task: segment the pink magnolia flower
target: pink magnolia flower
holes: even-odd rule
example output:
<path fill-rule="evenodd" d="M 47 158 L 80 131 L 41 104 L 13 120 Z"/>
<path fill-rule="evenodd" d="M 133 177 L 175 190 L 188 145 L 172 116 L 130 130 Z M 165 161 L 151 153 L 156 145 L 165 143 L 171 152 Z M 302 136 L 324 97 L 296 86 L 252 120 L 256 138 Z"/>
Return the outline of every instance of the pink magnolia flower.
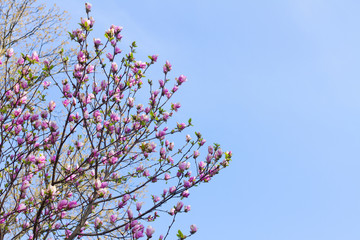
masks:
<path fill-rule="evenodd" d="M 116 222 L 117 218 L 117 216 L 115 215 L 111 215 L 110 218 L 110 222 L 114 224 Z"/>
<path fill-rule="evenodd" d="M 115 47 L 115 51 L 114 49 L 115 54 L 119 54 L 123 51 L 118 47 Z"/>
<path fill-rule="evenodd" d="M 169 212 L 169 213 L 172 217 L 175 213 L 175 208 L 171 208 Z"/>
<path fill-rule="evenodd" d="M 171 107 L 174 111 L 175 110 L 176 113 L 181 106 L 181 104 L 179 103 L 175 103 L 171 105 Z"/>
<path fill-rule="evenodd" d="M 190 227 L 190 231 L 191 229 L 190 233 L 193 234 L 197 232 L 198 228 L 197 229 L 196 225 L 192 224 Z"/>
<path fill-rule="evenodd" d="M 29 181 L 26 180 L 22 182 L 21 191 L 25 191 L 30 185 Z"/>
<path fill-rule="evenodd" d="M 190 162 L 180 162 L 178 166 L 180 171 L 182 171 L 186 170 L 190 168 Z"/>
<path fill-rule="evenodd" d="M 76 148 L 79 149 L 83 147 L 84 145 L 84 143 L 79 141 L 77 141 L 76 144 Z"/>
<path fill-rule="evenodd" d="M 192 186 L 191 182 L 190 182 L 186 180 L 182 181 L 184 182 L 184 187 L 186 188 L 190 188 Z"/>
<path fill-rule="evenodd" d="M 39 62 L 39 57 L 36 51 L 35 50 L 32 54 L 31 59 L 37 62 Z"/>
<path fill-rule="evenodd" d="M 152 226 L 148 226 L 145 232 L 147 237 L 150 238 L 151 238 L 153 234 L 155 231 L 155 230 Z"/>
<path fill-rule="evenodd" d="M 70 102 L 70 100 L 68 99 L 66 99 L 62 102 L 65 107 L 67 107 Z"/>
<path fill-rule="evenodd" d="M 21 145 L 26 141 L 22 138 L 18 137 L 17 140 L 18 145 Z"/>
<path fill-rule="evenodd" d="M 96 217 L 94 222 L 95 228 L 99 229 L 103 223 L 99 217 Z"/>
<path fill-rule="evenodd" d="M 172 66 L 169 61 L 166 61 L 165 65 L 163 67 L 163 71 L 165 74 L 169 72 L 170 70 L 171 72 Z"/>
<path fill-rule="evenodd" d="M 83 51 L 80 51 L 77 56 L 78 61 L 81 63 L 85 63 L 86 59 L 86 57 Z"/>
<path fill-rule="evenodd" d="M 101 45 L 102 45 L 101 40 L 99 38 L 95 38 L 97 39 L 94 39 L 94 44 L 96 49 L 97 48 Z"/>
<path fill-rule="evenodd" d="M 51 113 L 55 108 L 56 106 L 56 104 L 54 101 L 50 101 L 49 103 L 49 107 L 48 108 Z"/>
<path fill-rule="evenodd" d="M 60 216 L 61 218 L 65 218 L 67 214 L 67 213 L 68 212 L 65 211 L 61 212 Z"/>
<path fill-rule="evenodd" d="M 139 211 L 140 211 L 141 208 L 143 204 L 143 202 L 137 202 L 136 205 L 136 210 Z"/>
<path fill-rule="evenodd" d="M 158 55 L 152 55 L 150 58 L 153 63 L 155 63 L 157 61 Z"/>
<path fill-rule="evenodd" d="M 187 79 L 184 75 L 180 75 L 176 80 L 178 84 L 179 85 L 180 85 L 185 82 L 187 81 Z"/>
<path fill-rule="evenodd" d="M 186 190 L 182 192 L 181 196 L 187 198 L 190 194 L 188 190 Z"/>
<path fill-rule="evenodd" d="M 130 208 L 129 210 L 128 208 L 127 212 L 129 220 L 130 219 L 134 218 L 133 217 L 133 214 Z"/>
<path fill-rule="evenodd" d="M 94 72 L 94 66 L 93 65 L 89 65 L 87 69 L 86 70 L 87 74 Z"/>
<path fill-rule="evenodd" d="M 182 208 L 184 204 L 180 201 L 180 203 L 179 201 L 175 207 L 175 209 L 177 212 L 181 211 Z"/>
<path fill-rule="evenodd" d="M 45 89 L 47 89 L 50 85 L 51 83 L 48 81 L 43 81 L 43 83 L 42 84 Z"/>
<path fill-rule="evenodd" d="M 24 58 L 20 57 L 17 62 L 18 65 L 23 65 L 25 61 Z"/>
<path fill-rule="evenodd" d="M 196 159 L 200 154 L 201 153 L 197 150 L 195 151 L 194 152 L 193 157 Z"/>
<path fill-rule="evenodd" d="M 95 189 L 99 190 L 101 187 L 102 182 L 98 179 L 96 179 L 94 183 L 95 187 Z"/>
<path fill-rule="evenodd" d="M 171 194 L 175 193 L 176 189 L 176 188 L 177 187 L 173 186 L 169 188 L 169 193 Z"/>
<path fill-rule="evenodd" d="M 70 201 L 68 204 L 68 208 L 71 209 L 76 207 L 77 206 L 77 202 L 75 201 Z"/>
<path fill-rule="evenodd" d="M 134 98 L 130 97 L 128 99 L 128 105 L 129 107 L 133 107 L 134 105 Z"/>
<path fill-rule="evenodd" d="M 153 196 L 153 202 L 155 203 L 159 201 L 160 201 L 160 197 L 158 196 Z"/>
<path fill-rule="evenodd" d="M 9 48 L 11 49 L 7 49 L 5 56 L 9 58 L 13 56 L 14 55 L 14 51 L 13 48 Z"/>
<path fill-rule="evenodd" d="M 109 60 L 109 61 L 113 61 L 114 57 L 111 53 L 107 53 L 106 56 Z"/>
<path fill-rule="evenodd" d="M 123 196 L 122 201 L 124 202 L 128 201 L 131 197 L 129 194 L 127 194 Z"/>
<path fill-rule="evenodd" d="M 171 178 L 170 174 L 166 173 L 165 174 L 164 180 L 165 178 L 165 180 L 169 180 Z"/>
<path fill-rule="evenodd" d="M 59 201 L 57 206 L 58 210 L 61 210 L 67 207 L 68 203 L 69 202 L 65 199 L 64 199 L 60 201 Z"/>
<path fill-rule="evenodd" d="M 113 73 L 117 72 L 118 68 L 118 65 L 114 62 L 112 62 L 111 65 L 111 70 Z"/>
<path fill-rule="evenodd" d="M 22 203 L 18 205 L 17 210 L 19 212 L 25 211 L 27 209 L 25 204 L 22 204 Z"/>

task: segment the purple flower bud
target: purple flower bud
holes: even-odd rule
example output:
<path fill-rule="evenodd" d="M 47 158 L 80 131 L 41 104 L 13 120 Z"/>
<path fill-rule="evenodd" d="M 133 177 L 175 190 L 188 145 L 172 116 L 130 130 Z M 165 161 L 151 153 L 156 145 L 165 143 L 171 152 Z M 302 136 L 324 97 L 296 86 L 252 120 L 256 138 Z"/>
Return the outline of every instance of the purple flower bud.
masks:
<path fill-rule="evenodd" d="M 128 208 L 127 212 L 129 220 L 130 219 L 134 218 L 133 217 L 133 214 L 130 208 L 129 210 Z"/>
<path fill-rule="evenodd" d="M 182 192 L 181 196 L 187 198 L 190 194 L 188 190 L 186 190 Z"/>
<path fill-rule="evenodd" d="M 191 210 L 191 206 L 190 205 L 186 205 L 184 208 L 185 213 L 186 212 L 189 212 Z"/>
<path fill-rule="evenodd" d="M 23 65 L 24 63 L 24 58 L 20 57 L 17 62 L 18 65 Z"/>
<path fill-rule="evenodd" d="M 174 93 L 178 90 L 178 86 L 174 86 L 172 90 L 173 94 Z"/>
<path fill-rule="evenodd" d="M 62 200 L 58 202 L 58 207 L 57 205 L 58 210 L 61 210 L 67 207 L 68 203 L 69 202 L 65 199 Z"/>
<path fill-rule="evenodd" d="M 176 103 L 171 105 L 172 111 L 173 109 L 176 113 L 178 110 L 181 106 L 181 104 L 180 103 Z"/>
<path fill-rule="evenodd" d="M 109 61 L 113 61 L 114 57 L 111 53 L 107 53 L 106 56 L 109 60 Z"/>
<path fill-rule="evenodd" d="M 54 101 L 50 101 L 49 103 L 49 107 L 48 108 L 51 113 L 55 108 L 56 106 L 56 104 Z"/>
<path fill-rule="evenodd" d="M 152 55 L 150 58 L 152 62 L 156 62 L 158 57 L 158 55 Z"/>
<path fill-rule="evenodd" d="M 119 54 L 123 51 L 118 47 L 115 47 L 114 52 L 115 54 Z"/>
<path fill-rule="evenodd" d="M 81 63 L 85 63 L 86 59 L 86 57 L 83 51 L 80 51 L 77 56 L 78 62 Z"/>
<path fill-rule="evenodd" d="M 21 191 L 25 191 L 30 185 L 30 183 L 26 180 L 24 181 L 23 182 L 21 187 Z"/>
<path fill-rule="evenodd" d="M 180 85 L 185 82 L 187 81 L 187 79 L 184 75 L 180 75 L 179 78 L 176 79 L 176 80 L 178 84 L 179 85 Z"/>
<path fill-rule="evenodd" d="M 177 187 L 173 186 L 169 188 L 169 192 L 170 194 L 174 194 L 176 190 L 176 188 Z"/>
<path fill-rule="evenodd" d="M 154 227 L 153 229 L 152 226 L 148 226 L 146 230 L 146 236 L 149 238 L 151 238 L 153 234 L 155 231 Z"/>
<path fill-rule="evenodd" d="M 191 182 L 190 182 L 186 180 L 182 181 L 184 182 L 184 187 L 186 188 L 190 188 L 192 186 Z"/>
<path fill-rule="evenodd" d="M 47 89 L 50 85 L 51 83 L 48 81 L 43 81 L 43 83 L 42 84 L 45 89 Z"/>
<path fill-rule="evenodd" d="M 25 141 L 25 140 L 19 137 L 18 136 L 17 141 L 18 145 L 22 145 Z"/>
<path fill-rule="evenodd" d="M 96 49 L 97 48 L 102 44 L 100 39 L 99 38 L 95 38 L 97 39 L 94 39 L 94 43 Z"/>
<path fill-rule="evenodd" d="M 213 154 L 214 149 L 213 148 L 212 146 L 208 146 L 208 152 L 209 154 Z"/>
<path fill-rule="evenodd" d="M 60 216 L 61 218 L 65 218 L 67 214 L 67 213 L 68 212 L 65 211 L 61 212 Z"/>
<path fill-rule="evenodd" d="M 77 207 L 77 202 L 75 201 L 70 201 L 68 204 L 68 208 L 71 209 Z"/>
<path fill-rule="evenodd" d="M 111 71 L 114 73 L 116 73 L 118 69 L 118 65 L 114 62 L 112 62 L 111 67 Z"/>
<path fill-rule="evenodd" d="M 39 57 L 36 51 L 35 50 L 32 54 L 31 59 L 37 62 L 39 62 Z"/>
<path fill-rule="evenodd" d="M 97 229 L 101 228 L 102 223 L 103 223 L 99 217 L 96 217 L 94 223 L 96 229 L 97 227 Z"/>
<path fill-rule="evenodd" d="M 137 202 L 136 205 L 136 210 L 139 211 L 140 211 L 143 204 L 143 202 Z"/>
<path fill-rule="evenodd" d="M 94 66 L 93 65 L 89 65 L 87 69 L 86 70 L 87 75 L 88 74 L 94 72 Z"/>
<path fill-rule="evenodd" d="M 221 158 L 223 153 L 221 149 L 219 149 L 215 152 L 215 156 L 216 160 L 220 159 Z"/>
<path fill-rule="evenodd" d="M 188 162 L 180 162 L 178 168 L 179 166 L 179 170 L 182 171 L 186 170 L 186 169 L 190 168 L 190 163 Z"/>
<path fill-rule="evenodd" d="M 179 202 L 178 202 L 175 208 L 175 209 L 177 212 L 181 211 L 182 207 L 183 207 L 183 203 L 181 201 Z"/>
<path fill-rule="evenodd" d="M 26 209 L 26 205 L 21 203 L 21 204 L 18 205 L 17 210 L 19 212 L 25 211 Z"/>
<path fill-rule="evenodd" d="M 150 176 L 149 170 L 147 169 L 143 172 L 143 176 L 146 177 Z"/>
<path fill-rule="evenodd" d="M 117 216 L 115 215 L 111 215 L 110 218 L 110 222 L 114 224 L 116 222 L 117 218 Z"/>
<path fill-rule="evenodd" d="M 166 61 L 165 65 L 163 67 L 163 71 L 165 74 L 169 72 L 170 70 L 171 72 L 172 67 L 169 61 Z"/>
<path fill-rule="evenodd" d="M 128 201 L 131 197 L 129 194 L 127 194 L 123 196 L 122 201 L 124 202 Z"/>
<path fill-rule="evenodd" d="M 5 56 L 8 58 L 9 58 L 14 55 L 14 51 L 13 48 L 9 48 L 11 49 L 7 49 Z"/>
<path fill-rule="evenodd" d="M 29 222 L 25 222 L 22 224 L 22 228 L 26 229 L 27 228 L 31 225 L 30 224 Z"/>
<path fill-rule="evenodd" d="M 194 152 L 193 157 L 196 159 L 200 154 L 201 153 L 197 150 L 195 151 Z"/>
<path fill-rule="evenodd" d="M 198 228 L 197 229 L 196 225 L 192 224 L 190 227 L 190 231 L 191 229 L 190 233 L 193 234 L 197 232 Z"/>
<path fill-rule="evenodd" d="M 160 201 L 160 197 L 158 196 L 153 196 L 153 202 L 155 203 L 159 201 Z"/>
<path fill-rule="evenodd" d="M 128 105 L 129 107 L 133 107 L 134 105 L 134 98 L 130 97 L 128 99 Z"/>
<path fill-rule="evenodd" d="M 101 184 L 102 184 L 100 180 L 98 179 L 96 179 L 94 183 L 95 189 L 98 190 L 101 188 Z"/>

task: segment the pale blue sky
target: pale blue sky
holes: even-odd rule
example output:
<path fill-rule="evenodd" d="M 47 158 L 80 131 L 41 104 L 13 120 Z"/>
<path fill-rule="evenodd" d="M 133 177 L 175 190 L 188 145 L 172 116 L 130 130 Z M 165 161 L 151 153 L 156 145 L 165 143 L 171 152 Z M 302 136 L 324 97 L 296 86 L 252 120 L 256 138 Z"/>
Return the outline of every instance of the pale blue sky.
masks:
<path fill-rule="evenodd" d="M 182 216 L 178 224 L 187 229 L 192 222 L 199 226 L 199 232 L 191 239 L 196 240 L 240 239 L 251 240 L 360 240 L 360 62 L 360 2 L 347 0 L 254 0 L 250 1 L 234 0 L 211 1 L 187 0 L 180 1 L 148 0 L 127 1 L 123 0 L 93 0 L 93 7 L 98 35 L 112 24 L 123 26 L 125 42 L 136 40 L 139 46 L 139 56 L 159 54 L 159 62 L 170 60 L 174 67 L 174 75 L 185 74 L 189 79 L 177 98 L 183 103 L 179 118 L 192 117 L 196 128 L 206 135 L 208 142 L 220 142 L 224 149 L 233 150 L 233 163 L 210 183 L 192 191 L 189 203 L 193 206 L 190 214 Z M 73 29 L 77 20 L 83 15 L 83 1 L 63 0 L 55 2 L 62 8 L 68 11 L 72 18 L 69 27 Z M 56 1 L 47 1 L 50 5 Z M 160 63 L 158 69 L 160 75 L 161 69 Z"/>

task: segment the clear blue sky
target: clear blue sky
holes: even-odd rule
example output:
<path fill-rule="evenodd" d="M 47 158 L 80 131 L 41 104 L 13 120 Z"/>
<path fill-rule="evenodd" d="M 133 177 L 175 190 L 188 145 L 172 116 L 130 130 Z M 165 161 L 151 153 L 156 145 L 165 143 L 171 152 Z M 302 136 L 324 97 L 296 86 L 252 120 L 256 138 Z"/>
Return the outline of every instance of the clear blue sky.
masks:
<path fill-rule="evenodd" d="M 182 110 L 179 117 L 192 117 L 195 127 L 207 137 L 208 142 L 217 142 L 234 153 L 232 165 L 210 183 L 192 191 L 189 202 L 192 206 L 191 214 L 183 215 L 179 222 L 186 228 L 193 223 L 199 225 L 199 232 L 191 239 L 201 240 L 235 239 L 240 240 L 360 240 L 360 14 L 360 1 L 340 0 L 254 0 L 250 1 L 238 0 L 186 0 L 180 1 L 150 0 L 94 0 L 92 2 L 98 35 L 112 24 L 123 26 L 126 41 L 137 40 L 140 55 L 160 54 L 159 61 L 170 60 L 174 67 L 174 76 L 183 73 L 189 78 L 181 93 Z M 63 0 L 55 2 L 71 14 L 70 28 L 74 30 L 76 21 L 83 15 L 84 1 Z M 50 5 L 56 1 L 47 1 Z"/>

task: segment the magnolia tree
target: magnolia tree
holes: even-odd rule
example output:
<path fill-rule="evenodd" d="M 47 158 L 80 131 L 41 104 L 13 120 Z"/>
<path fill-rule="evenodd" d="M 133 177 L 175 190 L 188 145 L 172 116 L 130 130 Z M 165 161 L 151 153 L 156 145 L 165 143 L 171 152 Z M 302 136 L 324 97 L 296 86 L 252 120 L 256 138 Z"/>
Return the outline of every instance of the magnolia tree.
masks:
<path fill-rule="evenodd" d="M 145 79 L 146 72 L 157 60 L 157 55 L 150 56 L 148 62 L 137 61 L 134 56 L 136 44 L 132 44 L 125 55 L 119 47 L 122 27 L 112 25 L 105 33 L 105 39 L 91 39 L 90 35 L 95 21 L 90 15 L 91 6 L 88 2 L 85 6 L 87 17 L 81 19 L 80 28 L 70 32 L 71 39 L 77 44 L 77 63 L 71 64 L 62 50 L 63 76 L 51 74 L 54 66 L 45 59 L 41 59 L 36 52 L 29 55 L 15 54 L 13 49 L 8 49 L 2 59 L 1 68 L 4 78 L 1 83 L 0 112 L 0 142 L 0 239 L 167 239 L 177 215 L 190 211 L 190 206 L 182 204 L 189 196 L 194 187 L 211 180 L 213 176 L 229 164 L 232 152 L 223 152 L 217 144 L 209 145 L 200 157 L 200 150 L 207 143 L 200 133 L 184 136 L 184 141 L 176 144 L 172 141 L 175 136 L 191 125 L 191 119 L 186 123 L 171 124 L 171 119 L 180 107 L 180 103 L 172 103 L 172 97 L 187 79 L 182 75 L 170 80 L 171 65 L 167 60 L 163 68 L 162 79 L 157 82 Z M 155 230 L 154 226 L 161 215 L 172 216 L 167 228 Z M 189 230 L 177 231 L 178 239 L 184 239 L 197 232 L 197 226 L 191 225 Z M 148 100 L 141 104 L 138 95 L 141 91 Z M 42 67 L 40 74 L 35 74 L 32 69 Z M 8 65 L 13 59 L 17 59 L 17 65 Z"/>

